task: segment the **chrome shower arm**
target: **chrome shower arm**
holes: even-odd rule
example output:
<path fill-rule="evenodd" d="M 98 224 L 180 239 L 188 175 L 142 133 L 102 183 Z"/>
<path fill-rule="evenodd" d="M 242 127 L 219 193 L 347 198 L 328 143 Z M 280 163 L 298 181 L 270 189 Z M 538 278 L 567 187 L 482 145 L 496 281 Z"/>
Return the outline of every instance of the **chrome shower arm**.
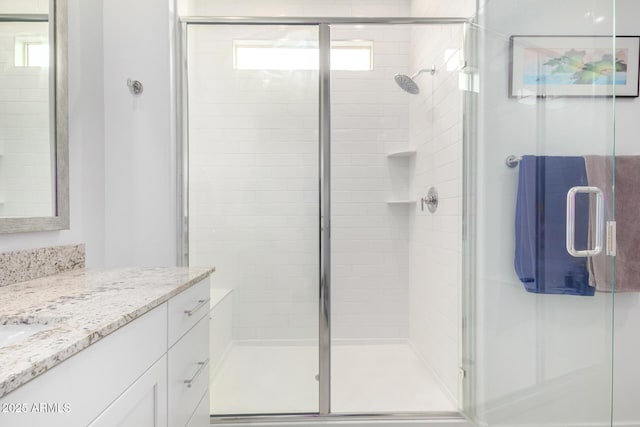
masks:
<path fill-rule="evenodd" d="M 435 65 L 432 65 L 432 67 L 428 69 L 424 68 L 419 70 L 412 75 L 411 74 L 411 79 L 413 79 L 417 77 L 419 75 L 425 72 L 429 72 L 432 75 L 434 75 L 436 71 L 436 69 Z"/>

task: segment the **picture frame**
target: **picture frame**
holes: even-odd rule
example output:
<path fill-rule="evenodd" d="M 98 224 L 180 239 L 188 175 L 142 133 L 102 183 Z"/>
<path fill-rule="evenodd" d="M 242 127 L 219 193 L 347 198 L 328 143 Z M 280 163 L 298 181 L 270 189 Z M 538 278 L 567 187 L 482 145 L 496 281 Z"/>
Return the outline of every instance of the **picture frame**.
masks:
<path fill-rule="evenodd" d="M 616 36 L 615 41 L 616 56 L 613 55 L 613 37 L 607 36 L 517 36 L 513 35 L 510 40 L 509 96 L 514 98 L 539 97 L 591 97 L 598 96 L 639 97 L 638 73 L 640 61 L 640 36 Z"/>

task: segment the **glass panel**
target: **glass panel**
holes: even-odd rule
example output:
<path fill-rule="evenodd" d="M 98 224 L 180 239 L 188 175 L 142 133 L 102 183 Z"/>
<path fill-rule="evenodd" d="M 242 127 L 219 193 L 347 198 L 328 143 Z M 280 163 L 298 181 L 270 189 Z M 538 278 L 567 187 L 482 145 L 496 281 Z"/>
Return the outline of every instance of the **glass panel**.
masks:
<path fill-rule="evenodd" d="M 211 414 L 299 413 L 318 412 L 318 329 L 319 227 L 318 70 L 234 70 L 234 40 L 280 40 L 292 45 L 318 45 L 317 27 L 293 26 L 258 26 L 190 25 L 188 29 L 189 187 L 189 265 L 216 265 L 211 326 Z"/>
<path fill-rule="evenodd" d="M 333 71 L 331 77 L 332 197 L 332 303 L 331 407 L 334 413 L 456 412 L 458 408 L 458 379 L 460 328 L 459 310 L 461 227 L 462 93 L 459 88 L 460 64 L 463 29 L 462 25 L 332 25 L 332 41 L 362 40 L 372 42 L 373 69 L 364 71 Z M 430 187 L 436 187 L 440 202 L 434 214 L 420 200 L 426 198 Z"/>
<path fill-rule="evenodd" d="M 483 2 L 475 29 L 469 33 L 478 47 L 478 56 L 469 61 L 469 69 L 480 81 L 467 95 L 468 102 L 475 102 L 477 126 L 471 127 L 465 147 L 469 175 L 466 184 L 469 229 L 466 298 L 476 304 L 467 311 L 470 339 L 468 342 L 466 412 L 479 423 L 491 426 L 538 426 L 611 425 L 612 318 L 611 259 L 604 254 L 586 257 L 572 251 L 592 250 L 604 226 L 596 214 L 597 196 L 593 193 L 577 193 L 574 209 L 566 213 L 571 187 L 598 187 L 604 194 L 604 221 L 613 219 L 612 161 L 614 126 L 614 91 L 619 94 L 631 89 L 626 84 L 638 79 L 633 70 L 638 61 L 631 44 L 613 39 L 614 2 L 610 0 L 556 2 L 548 0 L 495 0 Z M 575 234 L 567 243 L 567 215 L 574 220 Z"/>
<path fill-rule="evenodd" d="M 617 91 L 615 110 L 615 171 L 612 175 L 612 181 L 615 185 L 615 200 L 613 210 L 615 214 L 617 233 L 617 252 L 614 260 L 615 292 L 614 365 L 613 388 L 614 403 L 613 408 L 613 426 L 640 425 L 640 408 L 635 397 L 635 390 L 640 381 L 640 365 L 637 360 L 640 355 L 640 345 L 637 328 L 640 323 L 640 284 L 640 257 L 638 250 L 640 239 L 640 232 L 635 225 L 638 217 L 637 188 L 640 178 L 640 147 L 637 143 L 638 127 L 637 99 L 621 98 Z M 617 0 L 615 4 L 616 12 L 616 34 L 621 35 L 638 35 L 637 20 L 640 15 L 640 3 L 627 0 Z M 637 44 L 637 37 L 617 37 L 617 41 L 631 39 Z"/>

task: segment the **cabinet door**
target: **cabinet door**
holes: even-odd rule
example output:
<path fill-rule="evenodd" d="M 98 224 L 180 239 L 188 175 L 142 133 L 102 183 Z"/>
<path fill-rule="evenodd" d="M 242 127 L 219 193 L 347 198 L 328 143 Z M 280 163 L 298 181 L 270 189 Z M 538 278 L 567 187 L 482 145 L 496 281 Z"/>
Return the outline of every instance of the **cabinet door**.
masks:
<path fill-rule="evenodd" d="M 166 354 L 150 368 L 100 415 L 89 425 L 93 427 L 167 427 L 166 413 L 167 369 Z"/>
<path fill-rule="evenodd" d="M 166 353 L 167 345 L 167 304 L 165 303 L 119 329 L 13 391 L 0 399 L 0 405 L 9 404 L 26 404 L 27 413 L 0 413 L 0 427 L 55 427 L 86 426 L 99 415 Z"/>

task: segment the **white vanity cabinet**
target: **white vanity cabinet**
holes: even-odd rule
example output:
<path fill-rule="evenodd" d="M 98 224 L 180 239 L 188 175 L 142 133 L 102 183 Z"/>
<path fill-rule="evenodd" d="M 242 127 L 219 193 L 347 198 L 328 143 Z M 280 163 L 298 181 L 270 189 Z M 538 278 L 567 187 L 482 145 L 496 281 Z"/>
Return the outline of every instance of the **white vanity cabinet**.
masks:
<path fill-rule="evenodd" d="M 138 379 L 89 425 L 93 427 L 154 427 L 167 425 L 166 408 L 167 399 L 165 399 L 167 374 L 166 367 L 166 356 L 163 356 Z"/>
<path fill-rule="evenodd" d="M 209 324 L 208 320 L 210 292 L 208 281 L 198 284 L 169 301 L 169 340 L 168 361 L 168 399 L 170 403 L 168 410 L 168 416 L 169 426 L 186 426 L 204 396 L 207 392 L 209 387 Z"/>
<path fill-rule="evenodd" d="M 103 427 L 121 426 L 142 427 L 180 427 L 185 426 L 200 427 L 209 426 L 208 415 L 203 417 L 201 403 L 206 398 L 208 403 L 209 372 L 208 361 L 208 317 L 209 279 L 206 278 L 42 374 L 0 399 L 0 427 L 57 427 L 82 426 Z"/>

